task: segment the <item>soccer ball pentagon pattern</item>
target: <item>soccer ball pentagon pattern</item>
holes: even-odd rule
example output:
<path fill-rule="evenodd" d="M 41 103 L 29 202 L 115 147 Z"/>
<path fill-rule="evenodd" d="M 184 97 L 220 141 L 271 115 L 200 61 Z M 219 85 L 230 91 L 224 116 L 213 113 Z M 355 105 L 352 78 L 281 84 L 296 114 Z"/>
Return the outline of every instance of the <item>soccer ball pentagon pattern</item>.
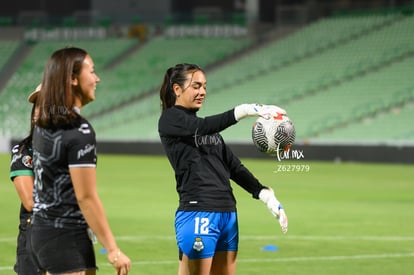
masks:
<path fill-rule="evenodd" d="M 295 128 L 293 123 L 287 115 L 278 113 L 268 120 L 260 116 L 255 122 L 252 128 L 252 139 L 254 144 L 259 151 L 272 155 L 283 153 L 283 151 L 287 151 L 294 142 L 296 133 Z"/>

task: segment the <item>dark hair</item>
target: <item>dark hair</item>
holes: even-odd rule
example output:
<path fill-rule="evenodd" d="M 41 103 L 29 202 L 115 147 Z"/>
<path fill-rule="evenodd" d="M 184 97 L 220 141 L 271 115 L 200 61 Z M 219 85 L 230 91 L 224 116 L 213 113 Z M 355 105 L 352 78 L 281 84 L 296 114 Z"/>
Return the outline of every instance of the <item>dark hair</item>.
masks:
<path fill-rule="evenodd" d="M 173 67 L 168 68 L 164 76 L 163 82 L 160 89 L 160 95 L 162 110 L 169 108 L 175 105 L 176 96 L 173 90 L 173 85 L 176 84 L 183 88 L 185 83 L 187 79 L 187 74 L 197 72 L 195 71 L 200 71 L 204 72 L 198 65 L 194 64 L 182 63 L 183 64 L 178 64 Z"/>
<path fill-rule="evenodd" d="M 54 52 L 49 59 L 46 65 L 43 77 L 42 86 L 42 90 L 38 97 L 39 111 L 39 116 L 35 124 L 44 128 L 57 128 L 63 125 L 70 124 L 76 120 L 79 116 L 73 109 L 75 102 L 74 92 L 72 89 L 72 80 L 80 74 L 83 62 L 88 53 L 82 49 L 74 47 L 67 47 Z"/>
<path fill-rule="evenodd" d="M 32 105 L 31 115 L 30 130 L 29 135 L 22 140 L 19 144 L 19 152 L 20 154 L 25 147 L 30 148 L 32 147 L 32 142 L 33 132 L 35 124 L 35 117 L 34 119 L 36 106 L 36 100 Z"/>

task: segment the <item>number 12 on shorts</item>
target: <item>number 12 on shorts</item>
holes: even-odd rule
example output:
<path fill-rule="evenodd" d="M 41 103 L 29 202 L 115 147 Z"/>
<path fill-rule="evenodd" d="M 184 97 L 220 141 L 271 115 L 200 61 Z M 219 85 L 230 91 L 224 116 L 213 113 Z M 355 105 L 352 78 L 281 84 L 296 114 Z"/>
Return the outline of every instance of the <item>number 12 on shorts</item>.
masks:
<path fill-rule="evenodd" d="M 205 218 L 196 217 L 195 220 L 194 234 L 207 234 L 209 233 L 209 229 L 208 227 L 209 223 L 209 219 L 204 217 Z"/>

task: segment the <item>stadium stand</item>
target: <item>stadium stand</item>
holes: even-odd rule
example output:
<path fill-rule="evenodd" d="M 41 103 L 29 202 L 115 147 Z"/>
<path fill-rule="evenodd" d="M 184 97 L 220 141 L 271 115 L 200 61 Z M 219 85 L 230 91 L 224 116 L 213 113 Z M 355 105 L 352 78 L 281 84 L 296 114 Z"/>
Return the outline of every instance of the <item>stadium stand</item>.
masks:
<path fill-rule="evenodd" d="M 159 95 L 154 93 L 153 94 L 123 107 L 118 109 L 117 111 L 104 113 L 98 117 L 94 117 L 90 119 L 97 131 L 98 138 L 102 140 L 153 140 L 158 139 L 157 124 L 159 114 L 161 109 Z M 85 110 L 90 107 L 86 105 Z"/>
<path fill-rule="evenodd" d="M 249 81 L 253 76 L 283 68 L 287 65 L 320 53 L 320 52 L 362 35 L 374 29 L 382 27 L 401 18 L 399 14 L 390 14 L 388 15 L 376 15 L 365 17 L 356 16 L 325 18 L 303 28 L 282 40 L 277 40 L 264 43 L 261 47 L 250 54 L 244 56 L 233 63 L 229 63 L 221 67 L 219 71 L 215 72 L 210 72 L 209 77 L 211 83 L 210 88 L 222 87 L 231 86 L 242 81 Z M 237 65 L 237 71 L 233 68 Z"/>
<path fill-rule="evenodd" d="M 205 109 L 199 112 L 203 116 L 228 109 L 242 102 L 262 102 L 280 104 L 287 108 L 297 128 L 299 139 L 329 139 L 329 135 L 346 128 L 352 133 L 352 125 L 358 125 L 362 121 L 372 119 L 383 112 L 388 112 L 412 99 L 411 87 L 413 82 L 402 73 L 409 70 L 413 65 L 410 57 L 414 48 L 413 39 L 408 33 L 413 25 L 413 18 L 409 16 L 388 15 L 326 19 L 316 23 L 318 27 L 312 25 L 281 41 L 275 41 L 271 51 L 269 45 L 230 63 L 208 72 L 209 92 Z M 112 115 L 112 120 L 116 119 L 116 126 L 111 129 L 103 127 L 109 124 L 109 117 L 95 122 L 103 138 L 131 139 L 131 135 L 138 139 L 157 139 L 156 122 L 160 111 L 157 93 L 140 102 L 132 105 Z M 347 37 L 345 32 L 336 40 L 342 43 L 327 43 L 325 47 L 315 45 L 323 38 L 314 40 L 309 33 L 309 42 L 302 33 L 313 32 L 313 28 L 318 30 L 334 28 L 338 22 L 338 28 L 347 26 L 344 22 L 356 20 L 359 31 L 351 26 Z M 250 129 L 246 125 L 253 125 L 253 120 L 239 124 L 223 132 L 227 139 L 237 143 L 250 139 Z M 305 54 L 299 59 L 297 52 L 290 53 L 291 47 L 277 48 L 286 41 L 299 36 L 303 39 L 300 43 L 296 41 L 295 45 L 307 45 L 311 54 Z M 271 54 L 280 55 L 283 53 L 295 62 L 285 62 L 284 67 L 273 66 L 269 63 L 264 68 L 260 66 L 266 58 L 279 60 Z M 376 141 L 388 138 L 384 134 L 381 138 L 371 139 Z M 356 140 L 357 136 L 348 135 L 350 140 Z"/>
<path fill-rule="evenodd" d="M 30 104 L 24 104 L 29 92 L 33 90 L 41 80 L 44 67 L 50 55 L 57 49 L 70 45 L 74 45 L 88 49 L 93 49 L 95 65 L 99 71 L 100 64 L 105 64 L 111 61 L 128 48 L 136 44 L 136 40 L 122 39 L 109 39 L 97 41 L 88 40 L 82 41 L 42 41 L 30 46 L 29 52 L 5 87 L 0 94 L 0 122 L 2 126 L 0 130 L 0 135 L 7 136 L 20 137 L 26 134 L 29 127 L 28 115 L 30 111 Z M 108 48 L 114 49 L 108 52 Z"/>
<path fill-rule="evenodd" d="M 203 116 L 227 110 L 240 103 L 257 102 L 282 106 L 287 109 L 297 129 L 297 140 L 305 140 L 360 142 L 387 142 L 391 139 L 398 143 L 414 139 L 414 131 L 401 125 L 408 123 L 413 116 L 414 80 L 407 75 L 414 67 L 414 39 L 411 33 L 414 28 L 414 18 L 412 14 L 390 13 L 349 15 L 324 18 L 304 27 L 284 38 L 255 45 L 249 39 L 199 38 L 186 38 L 174 39 L 160 36 L 130 51 L 126 58 L 113 66 L 103 66 L 127 50 L 130 45 L 116 47 L 110 46 L 117 52 L 99 51 L 98 47 L 107 48 L 109 44 L 85 45 L 92 49 L 98 73 L 102 80 L 98 87 L 96 102 L 84 108 L 83 114 L 91 119 L 99 140 L 158 140 L 157 123 L 160 112 L 158 89 L 166 68 L 177 63 L 186 62 L 196 63 L 207 69 L 208 94 L 205 106 L 199 113 Z M 35 85 L 46 57 L 57 45 L 35 45 L 31 53 L 0 96 L 8 99 L 8 108 L 2 102 L 0 109 L 3 135 L 17 136 L 27 132 L 21 127 L 11 130 L 12 126 L 26 120 L 28 112 L 22 107 L 13 108 Z M 251 127 L 255 119 L 248 119 L 222 132 L 227 141 L 236 142 L 250 141 Z M 243 54 L 224 63 L 223 59 L 243 50 Z M 40 59 L 30 61 L 35 56 Z"/>
<path fill-rule="evenodd" d="M 272 83 L 276 82 L 276 86 L 287 91 L 295 91 L 291 84 L 298 83 L 297 75 L 308 75 L 307 89 L 312 86 L 323 85 L 328 82 L 332 81 L 333 77 L 329 75 L 337 65 L 333 58 L 337 53 L 335 52 L 325 58 L 326 60 L 319 61 L 320 53 L 328 50 L 336 45 L 341 45 L 340 41 L 352 41 L 369 31 L 373 32 L 401 19 L 399 15 L 392 14 L 380 16 L 362 17 L 342 17 L 322 20 L 304 29 L 281 41 L 277 41 L 256 50 L 252 53 L 218 68 L 219 69 L 208 72 L 209 88 L 209 94 L 207 104 L 209 112 L 212 113 L 233 107 L 236 103 L 249 101 L 264 102 L 276 102 L 274 89 L 268 87 L 275 87 Z M 303 73 L 296 68 L 291 71 L 287 70 L 289 64 L 300 63 L 304 60 L 309 60 L 316 54 L 315 61 L 321 68 L 325 66 L 324 62 L 329 61 L 332 67 L 324 69 L 329 73 L 324 74 L 316 69 L 314 74 L 309 70 L 309 66 L 316 68 L 310 62 L 303 64 Z M 238 131 L 230 135 L 232 140 L 246 139 L 245 129 L 242 134 Z M 140 124 L 146 114 L 137 115 L 136 129 L 141 129 L 145 124 Z M 334 24 L 340 31 L 337 36 L 329 35 L 328 29 L 332 29 Z M 282 84 L 272 72 L 279 71 L 283 80 Z M 159 106 L 155 104 L 158 108 L 153 108 L 149 114 L 159 114 Z M 137 108 L 133 106 L 126 108 L 125 114 L 130 113 Z M 157 103 L 157 95 L 153 95 L 148 101 Z M 268 60 L 275 60 L 281 62 L 278 66 Z M 121 120 L 124 115 L 119 114 L 115 116 Z M 316 33 L 320 34 L 318 39 L 314 39 Z M 290 96 L 291 93 L 277 93 Z M 284 65 L 283 69 L 279 69 L 280 64 Z M 130 131 L 134 131 L 133 127 L 129 127 Z M 121 133 L 117 129 L 113 133 Z M 320 41 L 325 41 L 322 47 Z M 250 82 L 242 81 L 246 79 Z M 156 138 L 156 133 L 152 138 Z M 344 59 L 348 58 L 345 54 Z"/>
<path fill-rule="evenodd" d="M 225 57 L 233 54 L 251 44 L 251 40 L 246 38 L 237 39 L 223 38 L 215 38 L 211 39 L 203 38 L 180 38 L 170 39 L 163 37 L 158 37 L 149 41 L 138 50 L 132 54 L 114 69 L 101 72 L 100 76 L 103 81 L 99 88 L 99 95 L 95 104 L 91 105 L 85 114 L 94 115 L 101 114 L 113 110 L 113 106 L 128 104 L 132 101 L 138 100 L 157 89 L 167 68 L 178 63 L 187 62 L 196 63 L 203 67 L 207 66 L 221 60 Z"/>
<path fill-rule="evenodd" d="M 248 82 L 243 82 L 237 85 L 211 93 L 208 99 L 209 109 L 213 114 L 224 107 L 220 102 L 225 102 L 225 108 L 229 108 L 238 102 L 248 101 L 273 103 L 286 107 L 297 127 L 298 140 L 316 137 L 322 138 L 324 132 L 367 116 L 374 116 L 382 109 L 401 104 L 399 98 L 406 98 L 412 95 L 406 90 L 413 85 L 412 79 L 408 78 L 405 72 L 409 71 L 413 64 L 409 61 L 413 54 L 414 47 L 413 38 L 409 33 L 413 28 L 413 16 L 401 17 L 377 28 L 372 29 L 361 36 L 357 36 L 347 41 L 330 48 L 278 70 L 269 71 L 258 76 L 249 78 Z M 229 137 L 235 140 L 241 140 L 237 137 L 246 137 L 245 127 L 239 126 L 226 130 Z M 396 97 L 395 93 L 404 95 Z M 393 89 L 387 89 L 391 84 Z"/>
<path fill-rule="evenodd" d="M 396 145 L 406 143 L 404 142 L 412 143 L 414 136 L 414 131 L 412 127 L 410 127 L 414 113 L 414 108 L 412 102 L 403 108 L 394 107 L 391 111 L 382 113 L 374 117 L 370 117 L 353 124 L 350 126 L 346 125 L 331 132 L 325 133 L 322 138 L 318 139 L 321 141 L 328 140 L 335 140 L 339 142 L 349 142 L 354 140 L 358 140 L 362 142 L 380 143 L 385 144 Z"/>
<path fill-rule="evenodd" d="M 159 85 L 160 79 L 167 67 L 180 62 L 194 62 L 204 66 L 218 61 L 250 45 L 252 40 L 245 38 L 236 39 L 224 38 L 207 39 L 203 38 L 191 38 L 169 39 L 160 37 L 156 38 L 129 55 L 117 66 L 102 70 L 110 63 L 132 47 L 136 47 L 136 40 L 126 39 L 113 39 L 93 41 L 88 40 L 82 41 L 72 41 L 58 42 L 44 41 L 34 44 L 30 52 L 0 95 L 0 98 L 5 98 L 0 107 L 0 112 L 4 114 L 0 116 L 3 126 L 2 135 L 20 136 L 28 128 L 28 124 L 25 120 L 30 107 L 20 104 L 29 91 L 33 89 L 41 79 L 41 75 L 47 59 L 54 50 L 69 45 L 82 47 L 90 51 L 93 56 L 97 73 L 102 81 L 98 87 L 96 103 L 92 104 L 85 109 L 85 115 L 90 117 L 99 116 L 106 112 L 111 111 L 116 106 L 128 103 L 150 92 Z M 170 49 L 175 51 L 169 52 L 164 49 Z M 187 50 L 190 45 L 191 51 Z"/>
<path fill-rule="evenodd" d="M 0 69 L 3 70 L 5 65 L 9 60 L 9 59 L 16 50 L 18 47 L 20 43 L 20 41 L 16 40 L 0 40 Z"/>

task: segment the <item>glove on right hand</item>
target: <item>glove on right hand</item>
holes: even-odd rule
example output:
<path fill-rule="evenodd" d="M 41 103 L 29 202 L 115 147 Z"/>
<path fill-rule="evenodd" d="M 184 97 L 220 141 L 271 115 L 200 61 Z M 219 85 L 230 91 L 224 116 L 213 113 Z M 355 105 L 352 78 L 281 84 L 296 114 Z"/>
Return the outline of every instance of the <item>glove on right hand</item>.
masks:
<path fill-rule="evenodd" d="M 277 106 L 273 105 L 251 104 L 242 104 L 235 107 L 234 110 L 235 119 L 238 121 L 243 118 L 249 116 L 260 116 L 266 119 L 269 119 L 278 113 L 282 114 L 286 114 L 285 110 Z"/>

